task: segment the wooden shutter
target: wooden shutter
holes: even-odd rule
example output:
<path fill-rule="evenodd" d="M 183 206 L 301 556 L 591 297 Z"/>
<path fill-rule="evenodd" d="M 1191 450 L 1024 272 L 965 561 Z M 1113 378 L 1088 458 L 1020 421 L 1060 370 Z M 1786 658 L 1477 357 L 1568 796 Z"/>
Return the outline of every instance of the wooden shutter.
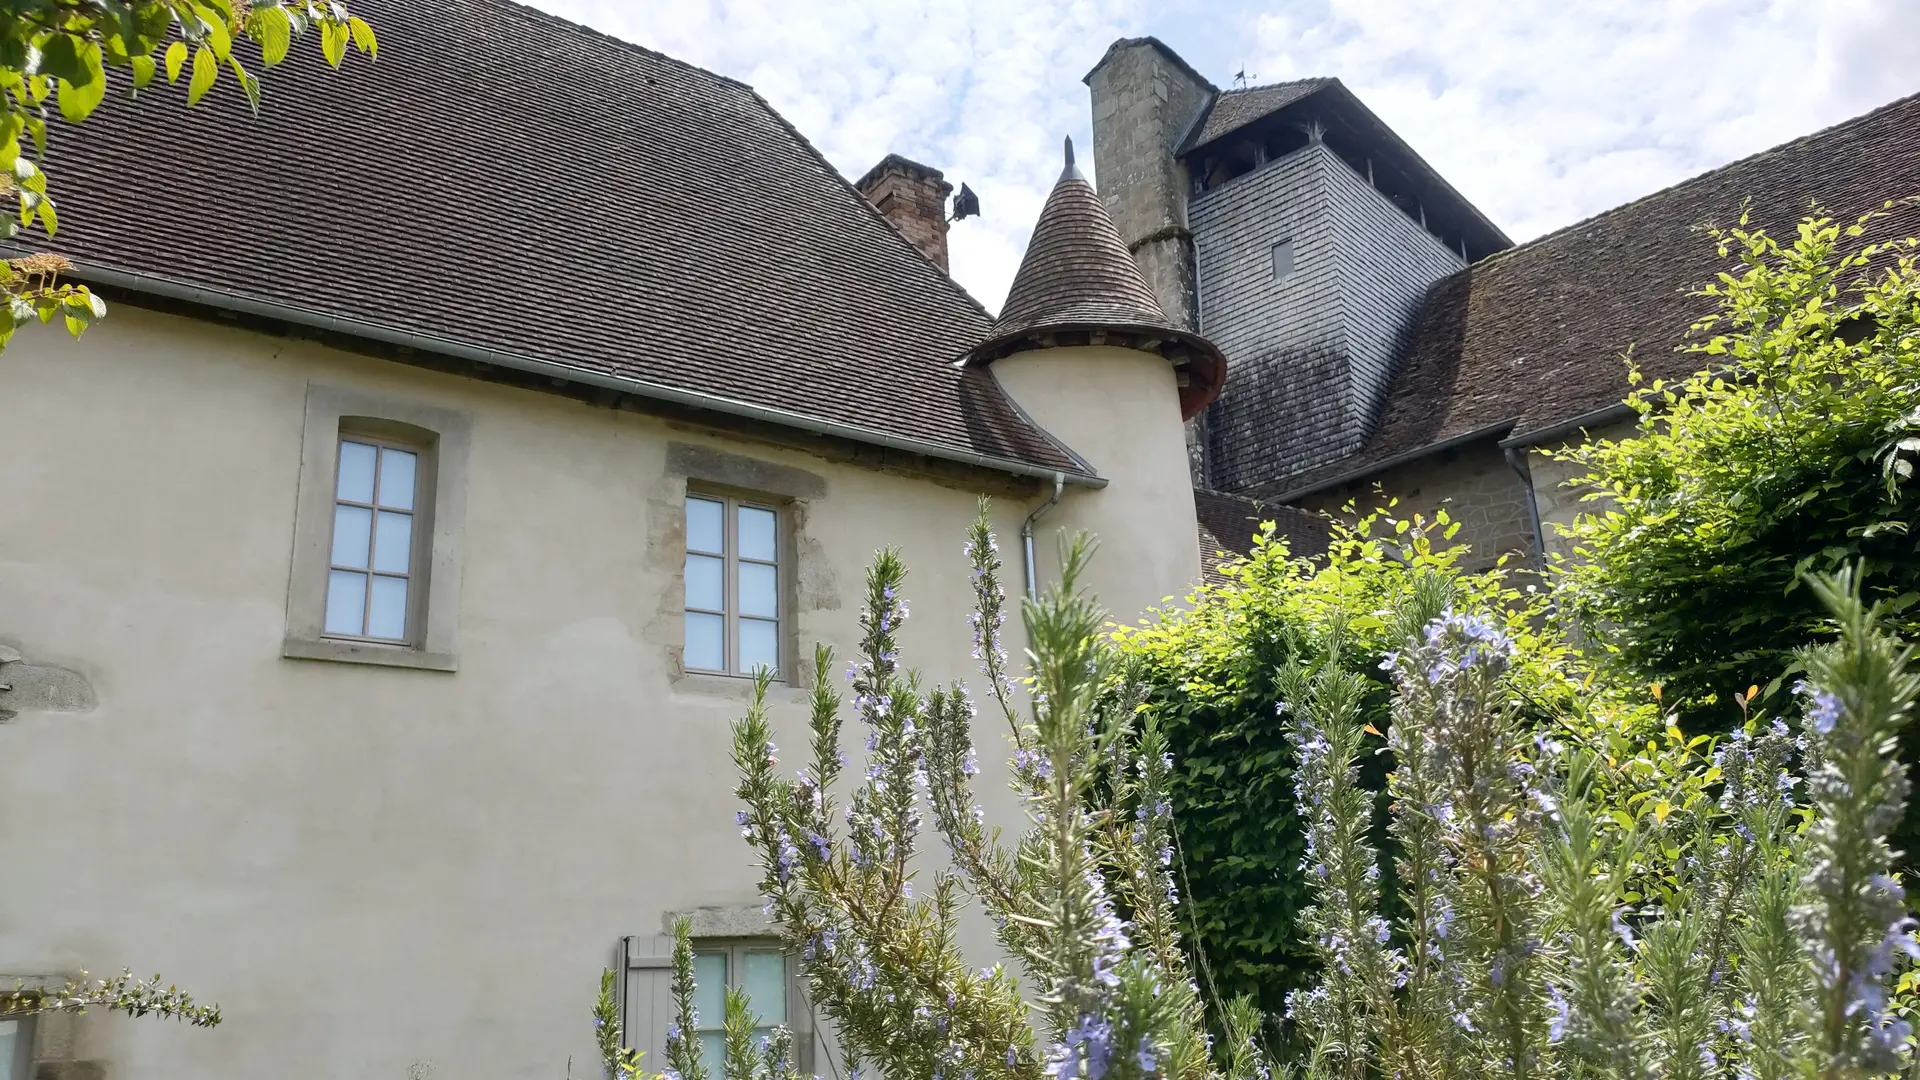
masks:
<path fill-rule="evenodd" d="M 671 991 L 673 939 L 670 935 L 651 935 L 627 938 L 622 1004 L 626 1045 L 644 1051 L 641 1066 L 643 1074 L 656 1074 L 666 1071 L 666 1036 L 674 1013 Z"/>

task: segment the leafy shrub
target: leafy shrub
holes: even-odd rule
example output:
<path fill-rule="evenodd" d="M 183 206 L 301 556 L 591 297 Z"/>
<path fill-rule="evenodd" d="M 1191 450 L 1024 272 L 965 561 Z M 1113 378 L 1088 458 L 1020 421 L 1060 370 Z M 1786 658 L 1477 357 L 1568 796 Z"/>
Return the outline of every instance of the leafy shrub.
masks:
<path fill-rule="evenodd" d="M 1183 918 L 1209 991 L 1224 999 L 1247 993 L 1267 1015 L 1281 1015 L 1288 993 L 1306 984 L 1318 967 L 1312 949 L 1299 935 L 1299 918 L 1312 894 L 1302 868 L 1307 838 L 1295 796 L 1295 754 L 1279 711 L 1292 693 L 1289 668 L 1334 666 L 1343 674 L 1359 722 L 1386 729 L 1392 687 L 1379 662 L 1411 632 L 1393 613 L 1418 595 L 1436 612 L 1449 603 L 1498 613 L 1501 629 L 1516 645 L 1516 677 L 1540 717 L 1563 714 L 1585 676 L 1577 658 L 1545 623 L 1544 595 L 1514 587 L 1503 569 L 1468 575 L 1458 568 L 1468 549 L 1451 541 L 1458 527 L 1445 514 L 1396 520 L 1390 506 L 1347 525 L 1337 522 L 1325 561 L 1296 559 L 1264 528 L 1249 558 L 1222 567 L 1228 582 L 1195 590 L 1185 607 L 1119 633 L 1120 644 L 1147 686 L 1146 709 L 1162 728 L 1175 760 L 1169 786 L 1189 898 Z M 1660 731 L 1651 710 L 1594 698 L 1589 713 L 1595 736 L 1622 741 L 1623 760 L 1641 757 L 1643 736 Z M 1370 797 L 1384 789 L 1385 757 L 1365 759 L 1359 789 Z"/>
<path fill-rule="evenodd" d="M 1700 292 L 1718 302 L 1683 351 L 1700 358 L 1704 370 L 1674 385 L 1654 380 L 1627 399 L 1640 418 L 1636 437 L 1588 442 L 1560 452 L 1583 472 L 1569 483 L 1604 501 L 1568 528 L 1576 555 L 1559 563 L 1559 594 L 1626 680 L 1659 684 L 1687 716 L 1728 716 L 1727 696 L 1759 683 L 1762 710 L 1784 703 L 1796 650 L 1823 633 L 1825 611 L 1800 581 L 1803 571 L 1830 572 L 1864 559 L 1863 590 L 1881 601 L 1908 637 L 1920 630 L 1920 549 L 1910 528 L 1915 503 L 1905 484 L 1920 446 L 1920 291 L 1914 241 L 1856 246 L 1877 213 L 1844 228 L 1824 217 L 1808 218 L 1787 242 L 1746 225 L 1709 234 L 1734 267 Z"/>

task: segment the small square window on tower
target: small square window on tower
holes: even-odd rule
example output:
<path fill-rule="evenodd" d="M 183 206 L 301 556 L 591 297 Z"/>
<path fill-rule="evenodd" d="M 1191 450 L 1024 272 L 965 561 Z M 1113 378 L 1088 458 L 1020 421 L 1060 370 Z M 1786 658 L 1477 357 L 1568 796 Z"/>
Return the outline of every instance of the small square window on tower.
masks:
<path fill-rule="evenodd" d="M 1271 271 L 1273 280 L 1278 281 L 1288 276 L 1294 268 L 1294 253 L 1291 239 L 1284 239 L 1273 244 L 1271 250 Z"/>

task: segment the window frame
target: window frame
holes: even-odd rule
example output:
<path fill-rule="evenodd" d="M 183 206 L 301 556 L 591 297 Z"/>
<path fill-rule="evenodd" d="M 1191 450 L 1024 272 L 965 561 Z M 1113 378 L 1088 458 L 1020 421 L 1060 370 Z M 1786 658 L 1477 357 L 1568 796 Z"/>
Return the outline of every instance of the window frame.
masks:
<path fill-rule="evenodd" d="M 417 647 L 425 616 L 424 601 L 430 588 L 430 568 L 422 551 L 430 551 L 433 534 L 432 502 L 435 470 L 434 447 L 392 435 L 359 430 L 357 425 L 344 418 L 336 442 L 327 564 L 329 580 L 324 586 L 321 639 L 389 646 Z M 396 639 L 364 634 L 337 633 L 326 629 L 326 605 L 330 599 L 330 575 L 335 569 L 367 576 L 368 588 L 362 609 L 362 627 L 370 627 L 372 578 L 401 576 L 408 583 L 402 636 Z M 339 497 L 339 471 L 343 461 L 342 447 L 348 442 L 375 447 L 380 454 L 392 449 L 415 455 L 413 507 L 405 512 L 379 503 L 380 457 L 376 456 L 374 503 L 361 503 Z M 371 514 L 368 566 L 360 568 L 338 566 L 332 562 L 331 529 L 336 526 L 340 506 L 366 508 Z M 383 510 L 408 513 L 411 519 L 407 568 L 403 576 L 373 568 L 371 549 L 378 543 L 379 515 Z"/>
<path fill-rule="evenodd" d="M 1270 281 L 1277 284 L 1285 281 L 1294 275 L 1298 268 L 1298 252 L 1291 235 L 1270 242 L 1268 249 L 1268 266 Z M 1286 268 L 1282 271 L 1279 265 L 1283 248 L 1285 253 Z"/>
<path fill-rule="evenodd" d="M 790 651 L 786 641 L 791 609 L 787 586 L 791 555 L 787 544 L 788 508 L 781 500 L 689 484 L 682 500 L 681 606 L 682 610 L 681 667 L 685 674 L 751 679 L 756 672 L 740 669 L 740 622 L 769 622 L 773 624 L 776 655 L 770 670 L 773 680 L 784 681 Z M 722 668 L 693 667 L 686 659 L 685 615 L 689 613 L 722 616 Z M 722 610 L 693 607 L 685 603 L 685 573 L 689 556 L 719 557 L 722 561 Z M 775 616 L 771 618 L 742 614 L 739 593 L 740 568 L 742 564 L 773 567 L 774 575 Z M 718 503 L 722 506 L 722 553 L 693 548 L 688 532 L 688 504 L 695 499 Z M 746 558 L 740 555 L 739 522 L 741 509 L 762 510 L 772 515 L 774 561 Z"/>
<path fill-rule="evenodd" d="M 0 1021 L 17 1023 L 15 1041 L 11 1061 L 0 1061 L 8 1071 L 0 1076 L 4 1080 L 31 1080 L 36 1068 L 35 1044 L 38 1033 L 35 1014 L 25 1014 L 17 1016 L 0 1017 Z"/>
<path fill-rule="evenodd" d="M 307 395 L 289 572 L 286 631 L 281 654 L 288 659 L 331 661 L 449 672 L 456 671 L 466 485 L 472 425 L 468 414 L 411 400 L 310 382 Z M 341 440 L 393 445 L 420 455 L 416 462 L 414 529 L 408 608 L 408 632 L 405 641 L 325 633 L 325 617 L 336 507 Z"/>
<path fill-rule="evenodd" d="M 766 1027 L 785 1026 L 792 1033 L 796 1068 L 803 1073 L 811 1068 L 811 1023 L 800 1023 L 794 1014 L 797 1004 L 805 1011 L 800 976 L 795 957 L 783 948 L 778 938 L 730 937 L 693 937 L 690 942 L 695 959 L 701 955 L 724 954 L 727 958 L 727 990 L 744 990 L 745 957 L 748 953 L 759 952 L 780 955 L 782 962 L 782 1021 Z M 700 1018 L 702 1022 L 694 1033 L 695 1039 L 708 1032 L 724 1031 L 724 1015 L 714 1017 L 711 1024 L 707 1023 L 708 1017 L 703 1013 Z M 717 1074 L 720 1062 L 714 1061 L 708 1065 Z"/>

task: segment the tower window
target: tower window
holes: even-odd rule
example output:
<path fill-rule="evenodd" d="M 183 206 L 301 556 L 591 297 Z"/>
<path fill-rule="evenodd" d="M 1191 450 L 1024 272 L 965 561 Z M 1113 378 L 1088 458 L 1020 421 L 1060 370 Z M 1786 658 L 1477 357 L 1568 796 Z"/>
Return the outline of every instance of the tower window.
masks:
<path fill-rule="evenodd" d="M 1294 268 L 1294 253 L 1291 239 L 1284 239 L 1272 245 L 1271 256 L 1272 280 L 1279 281 L 1290 275 Z"/>

